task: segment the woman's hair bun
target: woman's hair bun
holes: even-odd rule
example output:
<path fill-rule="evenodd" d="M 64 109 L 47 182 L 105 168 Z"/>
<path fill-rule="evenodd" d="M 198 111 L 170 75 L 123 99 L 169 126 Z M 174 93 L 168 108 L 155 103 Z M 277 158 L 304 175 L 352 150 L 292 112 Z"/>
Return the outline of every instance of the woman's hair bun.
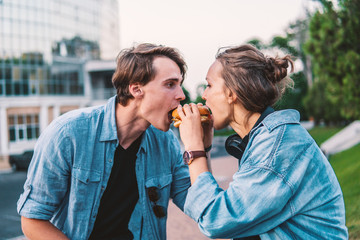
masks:
<path fill-rule="evenodd" d="M 267 77 L 271 82 L 275 83 L 279 82 L 287 76 L 287 69 L 289 66 L 289 62 L 291 66 L 291 71 L 293 71 L 293 61 L 292 61 L 290 56 L 286 55 L 288 56 L 286 56 L 282 58 L 276 57 L 277 58 L 267 57 L 266 60 L 266 65 L 265 69 Z"/>

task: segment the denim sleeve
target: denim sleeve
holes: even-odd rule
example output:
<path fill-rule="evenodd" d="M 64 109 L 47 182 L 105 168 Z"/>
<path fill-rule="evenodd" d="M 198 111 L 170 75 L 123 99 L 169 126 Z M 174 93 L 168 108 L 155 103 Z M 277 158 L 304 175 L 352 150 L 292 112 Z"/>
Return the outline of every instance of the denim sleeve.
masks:
<path fill-rule="evenodd" d="M 24 185 L 24 190 L 19 199 L 17 205 L 17 210 L 19 214 L 25 217 L 30 218 L 46 220 L 50 220 L 59 206 L 67 192 L 69 181 L 71 161 L 71 144 L 69 139 L 66 135 L 65 128 L 59 128 L 56 124 L 52 124 L 41 135 L 34 149 L 34 155 L 28 170 L 27 179 Z"/>
<path fill-rule="evenodd" d="M 260 232 L 266 232 L 281 223 L 285 218 L 289 218 L 292 214 L 290 210 L 285 214 L 284 207 L 291 197 L 292 193 L 290 188 L 280 176 L 268 169 L 258 167 L 258 168 L 249 169 L 245 172 L 237 172 L 233 177 L 233 182 L 230 183 L 229 188 L 225 191 L 219 187 L 216 181 L 210 172 L 206 172 L 199 175 L 194 184 L 189 189 L 184 208 L 186 213 L 197 222 L 201 231 L 207 236 L 213 238 L 233 238 L 237 237 L 250 236 Z"/>
<path fill-rule="evenodd" d="M 191 186 L 188 166 L 183 163 L 183 161 L 180 146 L 177 139 L 174 136 L 174 140 L 171 141 L 174 142 L 174 146 L 172 148 L 173 161 L 172 172 L 173 179 L 171 189 L 171 199 L 172 197 L 174 203 L 183 211 L 186 197 L 188 188 Z"/>

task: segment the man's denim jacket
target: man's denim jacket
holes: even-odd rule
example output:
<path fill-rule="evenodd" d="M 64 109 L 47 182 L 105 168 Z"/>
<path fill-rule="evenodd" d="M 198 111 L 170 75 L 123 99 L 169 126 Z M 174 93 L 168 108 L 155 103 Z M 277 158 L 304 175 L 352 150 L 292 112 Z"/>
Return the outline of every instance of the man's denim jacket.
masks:
<path fill-rule="evenodd" d="M 240 238 L 259 234 L 262 239 L 347 239 L 347 229 L 345 225 L 345 211 L 343 197 L 337 178 L 330 164 L 310 135 L 299 123 L 299 113 L 293 109 L 275 112 L 269 115 L 256 127 L 250 132 L 248 144 L 242 157 L 238 171 L 234 174 L 233 179 L 226 191 L 220 188 L 212 175 L 208 172 L 202 173 L 188 191 L 184 209 L 186 213 L 196 221 L 204 234 L 213 238 Z"/>
<path fill-rule="evenodd" d="M 41 135 L 36 145 L 34 155 L 28 170 L 28 177 L 24 185 L 24 191 L 18 200 L 17 209 L 20 215 L 29 218 L 49 220 L 71 239 L 79 240 L 88 238 L 93 228 L 102 195 L 107 185 L 113 163 L 113 158 L 118 142 L 115 118 L 115 96 L 103 106 L 72 111 L 54 120 Z M 154 214 L 145 188 L 154 187 L 158 189 L 160 197 L 157 204 L 167 208 L 170 197 L 178 207 L 182 210 L 190 183 L 188 168 L 182 163 L 181 150 L 177 139 L 171 131 L 163 132 L 151 126 L 145 132 L 137 155 L 136 166 L 136 172 L 139 195 L 139 199 L 130 220 L 129 227 L 133 234 L 135 239 L 166 239 L 166 217 L 158 219 Z"/>

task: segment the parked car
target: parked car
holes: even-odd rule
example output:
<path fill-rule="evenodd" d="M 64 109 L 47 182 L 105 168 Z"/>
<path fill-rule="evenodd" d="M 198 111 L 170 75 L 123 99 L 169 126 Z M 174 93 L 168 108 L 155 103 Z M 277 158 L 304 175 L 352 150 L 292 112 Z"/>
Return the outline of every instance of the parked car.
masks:
<path fill-rule="evenodd" d="M 14 172 L 15 171 L 23 169 L 21 170 L 26 170 L 28 167 L 32 158 L 34 151 L 32 150 L 28 150 L 30 151 L 25 151 L 24 153 L 16 155 L 10 155 L 9 160 L 10 165 Z"/>

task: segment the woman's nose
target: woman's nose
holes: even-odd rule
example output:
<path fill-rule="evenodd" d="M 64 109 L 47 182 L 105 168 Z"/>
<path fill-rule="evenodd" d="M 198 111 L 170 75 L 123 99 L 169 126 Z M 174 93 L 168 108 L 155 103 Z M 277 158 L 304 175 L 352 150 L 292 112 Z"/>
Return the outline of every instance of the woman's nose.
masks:
<path fill-rule="evenodd" d="M 207 100 L 206 96 L 207 88 L 206 88 L 203 93 L 202 95 L 202 99 L 205 100 Z"/>

